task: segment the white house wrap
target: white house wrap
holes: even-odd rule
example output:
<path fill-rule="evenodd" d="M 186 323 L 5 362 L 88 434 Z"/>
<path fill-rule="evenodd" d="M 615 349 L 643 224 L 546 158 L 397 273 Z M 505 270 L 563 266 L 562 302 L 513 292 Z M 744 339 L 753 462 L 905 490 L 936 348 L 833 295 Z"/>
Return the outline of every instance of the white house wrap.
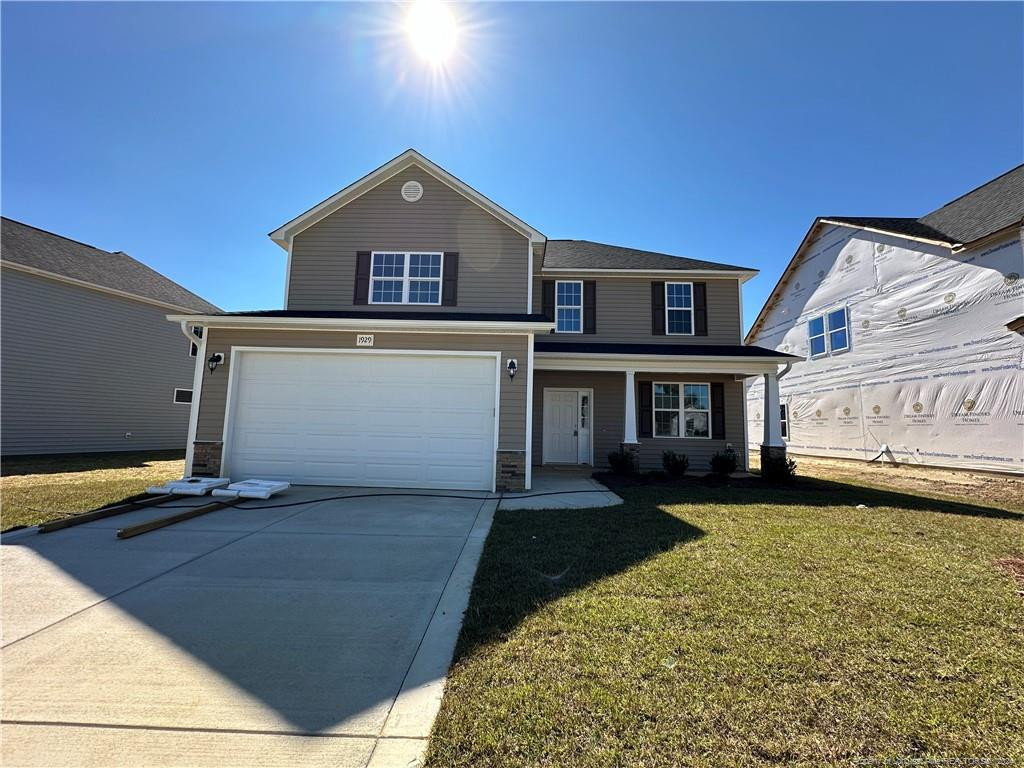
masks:
<path fill-rule="evenodd" d="M 787 444 L 790 453 L 870 459 L 885 445 L 898 462 L 1024 473 L 1024 336 L 1006 326 L 1024 314 L 1024 261 L 1019 224 L 960 250 L 866 228 L 819 223 L 817 236 L 804 245 L 746 341 L 803 357 L 780 382 L 781 405 L 786 409 Z M 809 321 L 841 307 L 847 307 L 847 350 L 810 356 Z M 763 381 L 754 378 L 747 389 L 748 434 L 753 442 L 762 433 Z"/>

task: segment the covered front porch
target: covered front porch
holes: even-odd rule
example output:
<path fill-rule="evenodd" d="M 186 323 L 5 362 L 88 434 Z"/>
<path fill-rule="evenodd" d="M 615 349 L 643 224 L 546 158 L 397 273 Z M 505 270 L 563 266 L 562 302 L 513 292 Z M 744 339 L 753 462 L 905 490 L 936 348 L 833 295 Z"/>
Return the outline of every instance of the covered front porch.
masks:
<path fill-rule="evenodd" d="M 748 468 L 744 381 L 751 376 L 765 376 L 765 413 L 775 416 L 765 421 L 764 445 L 784 451 L 781 432 L 777 377 L 785 356 L 768 350 L 740 347 L 716 348 L 709 345 L 657 345 L 571 344 L 545 341 L 535 343 L 533 387 L 532 464 L 538 467 L 588 466 L 598 470 L 608 467 L 608 454 L 623 448 L 634 453 L 641 470 L 661 469 L 663 452 L 670 450 L 687 456 L 691 472 L 708 472 L 713 454 L 730 448 L 736 453 L 739 468 Z M 726 351 L 734 354 L 707 354 Z"/>

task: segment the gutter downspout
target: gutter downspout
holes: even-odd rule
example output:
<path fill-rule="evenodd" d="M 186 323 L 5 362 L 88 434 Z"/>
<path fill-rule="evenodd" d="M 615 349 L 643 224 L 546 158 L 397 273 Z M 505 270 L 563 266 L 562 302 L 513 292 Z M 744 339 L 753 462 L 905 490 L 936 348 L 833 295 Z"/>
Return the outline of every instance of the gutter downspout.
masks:
<path fill-rule="evenodd" d="M 196 438 L 204 368 L 206 359 L 206 355 L 208 331 L 204 326 L 203 338 L 198 338 L 189 330 L 189 320 L 180 320 L 180 327 L 182 332 L 190 342 L 197 345 L 196 361 L 193 376 L 192 400 L 190 408 L 183 479 L 191 476 L 194 448 L 194 443 Z"/>

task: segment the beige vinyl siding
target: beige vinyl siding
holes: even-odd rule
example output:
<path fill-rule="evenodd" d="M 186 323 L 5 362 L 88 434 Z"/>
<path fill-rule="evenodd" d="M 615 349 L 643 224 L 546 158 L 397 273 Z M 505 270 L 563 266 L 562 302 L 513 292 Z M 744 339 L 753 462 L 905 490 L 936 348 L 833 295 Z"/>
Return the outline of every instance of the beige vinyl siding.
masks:
<path fill-rule="evenodd" d="M 2 371 L 0 377 L 2 416 L 0 443 L 4 455 L 171 449 L 185 449 L 190 406 L 172 403 L 174 388 L 191 389 L 195 359 L 188 355 L 189 347 L 178 326 L 166 321 L 166 308 L 6 268 L 2 269 Z"/>
<path fill-rule="evenodd" d="M 621 446 L 624 429 L 625 373 L 609 372 L 585 372 L 537 371 L 535 375 L 534 396 L 533 463 L 543 464 L 543 391 L 545 387 L 594 389 L 593 422 L 594 460 L 596 468 L 608 468 L 607 455 Z M 730 443 L 739 457 L 739 466 L 743 466 L 742 456 L 746 443 L 743 409 L 744 387 L 730 376 L 708 374 L 655 374 L 638 372 L 635 376 L 638 432 L 640 423 L 640 402 L 639 387 L 641 382 L 724 383 L 726 435 L 724 439 L 640 438 L 638 451 L 641 468 L 645 470 L 661 469 L 663 451 L 672 450 L 689 457 L 691 471 L 704 472 L 710 470 L 710 457 Z"/>
<path fill-rule="evenodd" d="M 500 352 L 502 371 L 500 378 L 499 451 L 524 451 L 526 428 L 526 368 L 528 335 L 495 335 L 374 332 L 375 339 L 374 348 L 378 350 L 402 350 L 477 351 Z M 222 441 L 231 349 L 237 346 L 325 349 L 356 349 L 356 332 L 208 329 L 207 353 L 224 352 L 226 362 L 211 374 L 207 369 L 204 373 L 196 440 Z M 518 359 L 521 373 L 510 381 L 503 369 L 508 358 Z"/>
<path fill-rule="evenodd" d="M 352 308 L 356 255 L 357 251 L 450 251 L 459 252 L 458 310 L 523 313 L 527 311 L 529 240 L 457 192 L 424 171 L 414 167 L 401 172 L 297 235 L 293 240 L 287 308 L 293 310 L 335 310 Z M 401 186 L 411 179 L 423 184 L 423 197 L 416 203 L 405 202 L 400 195 Z M 365 309 L 395 309 L 452 311 L 451 307 L 416 305 L 365 305 Z"/>
<path fill-rule="evenodd" d="M 533 299 L 535 313 L 542 309 L 542 281 L 547 280 L 593 280 L 596 284 L 596 334 L 555 334 L 543 337 L 544 341 L 560 340 L 615 343 L 741 344 L 739 293 L 737 280 L 720 278 L 698 279 L 681 277 L 677 280 L 662 278 L 647 278 L 560 274 L 558 275 L 535 275 Z M 668 282 L 704 282 L 707 286 L 707 310 L 708 336 L 652 335 L 651 284 L 654 280 Z"/>

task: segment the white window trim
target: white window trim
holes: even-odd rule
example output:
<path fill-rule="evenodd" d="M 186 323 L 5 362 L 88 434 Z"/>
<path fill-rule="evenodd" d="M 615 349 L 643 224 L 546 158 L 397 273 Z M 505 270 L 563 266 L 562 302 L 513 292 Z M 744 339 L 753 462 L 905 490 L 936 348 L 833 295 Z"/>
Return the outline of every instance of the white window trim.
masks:
<path fill-rule="evenodd" d="M 807 321 L 808 347 L 808 359 L 818 359 L 848 353 L 852 347 L 852 338 L 849 305 L 844 305 L 810 316 Z M 831 343 L 831 334 L 828 321 L 828 315 L 839 310 L 843 310 L 845 319 L 846 347 L 833 350 Z M 811 345 L 811 338 L 818 338 L 817 334 L 812 336 L 810 323 L 819 318 L 822 322 L 825 351 L 814 355 Z"/>
<path fill-rule="evenodd" d="M 368 304 L 385 305 L 395 305 L 406 304 L 416 306 L 440 306 L 443 300 L 444 256 L 443 252 L 420 250 L 407 251 L 388 250 L 371 252 L 370 269 L 370 278 Z M 438 278 L 409 277 L 410 256 L 414 254 L 419 255 L 440 256 L 439 263 L 440 269 Z M 403 272 L 402 277 L 377 277 L 372 274 L 375 256 L 387 254 L 404 255 Z M 411 280 L 438 282 L 438 300 L 434 302 L 409 302 L 409 289 Z M 402 300 L 398 302 L 388 301 L 374 301 L 374 283 L 379 280 L 396 281 L 400 280 L 402 284 Z"/>
<path fill-rule="evenodd" d="M 687 282 L 671 281 L 664 284 L 665 324 L 665 331 L 666 335 L 676 335 L 695 336 L 695 322 L 694 301 L 693 282 Z M 690 289 L 691 304 L 689 308 L 673 307 L 669 307 L 668 293 L 670 285 L 688 285 Z M 689 312 L 691 321 L 690 325 L 691 329 L 690 333 L 671 332 L 669 329 L 669 311 L 678 311 Z"/>
<path fill-rule="evenodd" d="M 172 403 L 178 405 L 191 405 L 195 390 L 186 388 L 174 388 L 172 398 Z M 178 400 L 178 392 L 188 392 L 192 396 L 188 402 Z"/>
<path fill-rule="evenodd" d="M 555 313 L 556 333 L 583 334 L 584 312 L 584 306 L 583 281 L 575 280 L 555 281 Z M 578 309 L 580 314 L 580 329 L 577 331 L 559 330 L 557 326 L 558 320 L 558 311 L 560 308 L 571 309 Z M 558 303 L 558 289 L 560 284 L 575 284 L 580 286 L 580 303 L 578 307 L 575 305 L 562 305 Z"/>
<path fill-rule="evenodd" d="M 780 430 L 782 438 L 788 440 L 788 433 L 789 417 L 788 404 L 784 403 L 780 403 Z"/>
<path fill-rule="evenodd" d="M 710 382 L 686 382 L 664 381 L 653 381 L 651 385 L 652 415 L 651 434 L 655 439 L 690 440 L 713 440 L 711 398 Z M 654 388 L 659 385 L 674 385 L 679 387 L 679 406 L 678 410 L 680 434 L 675 436 L 669 435 L 657 435 L 656 411 L 670 411 L 674 409 L 657 408 Z M 685 436 L 685 415 L 687 411 L 685 407 L 685 389 L 686 385 L 695 386 L 703 386 L 707 388 L 709 408 L 705 411 L 704 409 L 688 409 L 692 412 L 708 413 L 708 436 Z"/>

